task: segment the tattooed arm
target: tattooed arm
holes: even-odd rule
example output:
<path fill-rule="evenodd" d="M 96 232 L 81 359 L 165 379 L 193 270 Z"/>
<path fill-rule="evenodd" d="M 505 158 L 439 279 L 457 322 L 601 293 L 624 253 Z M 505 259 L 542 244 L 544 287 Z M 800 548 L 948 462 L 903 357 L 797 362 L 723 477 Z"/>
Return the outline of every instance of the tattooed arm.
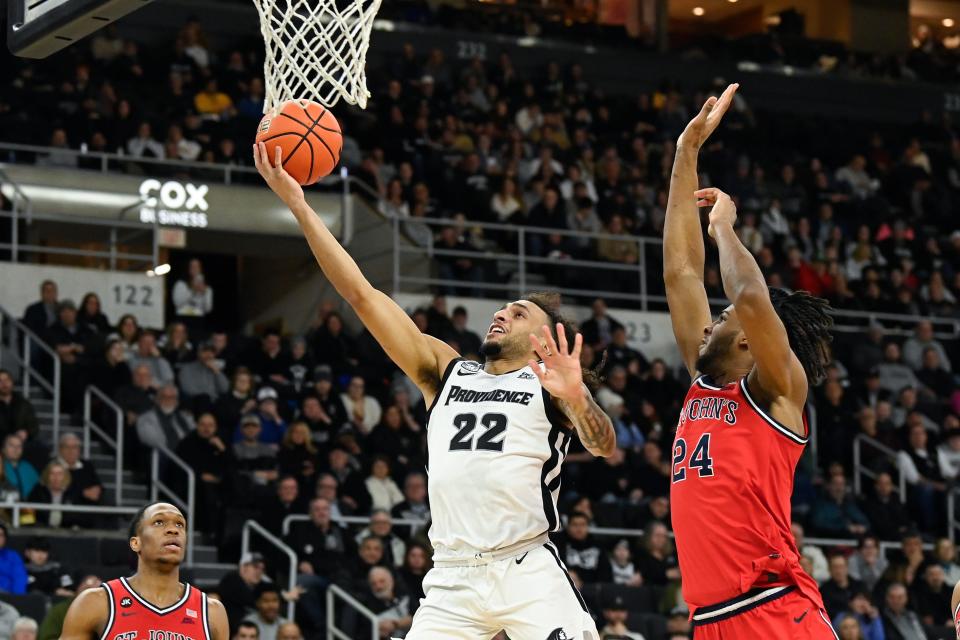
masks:
<path fill-rule="evenodd" d="M 599 406 L 593 398 L 588 389 L 584 385 L 581 397 L 577 400 L 571 401 L 556 399 L 557 406 L 570 421 L 576 430 L 585 449 L 595 456 L 606 457 L 610 456 L 616 448 L 616 436 L 612 422 L 608 416 Z"/>

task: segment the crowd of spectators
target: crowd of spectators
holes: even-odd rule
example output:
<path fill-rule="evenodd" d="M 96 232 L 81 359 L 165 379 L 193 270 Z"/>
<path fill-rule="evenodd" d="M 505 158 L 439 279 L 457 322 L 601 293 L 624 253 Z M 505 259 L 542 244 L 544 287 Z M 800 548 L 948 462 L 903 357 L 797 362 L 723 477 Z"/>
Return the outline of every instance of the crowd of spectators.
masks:
<path fill-rule="evenodd" d="M 322 304 L 312 328 L 301 337 L 286 337 L 271 329 L 254 338 L 211 330 L 190 332 L 175 318 L 158 338 L 129 315 L 115 323 L 86 303 L 83 320 L 75 321 L 73 305 L 60 300 L 56 283 L 45 282 L 34 310 L 49 304 L 62 329 L 41 334 L 55 337 L 80 321 L 88 334 L 74 375 L 99 386 L 124 410 L 127 464 L 140 471 L 151 448 L 164 445 L 192 466 L 198 478 L 197 529 L 231 560 L 236 558 L 238 524 L 251 517 L 285 540 L 298 556 L 297 588 L 287 593 L 272 586 L 284 564 L 268 547 L 249 557 L 217 587 L 236 630 L 245 617 L 263 628 L 280 626 L 284 601 L 297 600 L 298 624 L 318 638 L 326 615 L 324 593 L 332 582 L 348 589 L 380 616 L 383 637 L 401 633 L 417 608 L 431 557 L 425 529 L 430 516 L 425 473 L 425 407 L 416 387 L 391 364 L 367 331 L 355 332 L 331 304 Z M 930 321 L 921 321 L 905 339 L 874 325 L 862 335 L 837 334 L 827 381 L 812 395 L 819 437 L 816 455 L 809 446 L 796 475 L 793 528 L 807 568 L 820 582 L 838 628 L 854 617 L 872 639 L 880 628 L 895 628 L 907 638 L 940 637 L 950 613 L 935 606 L 960 575 L 946 523 L 947 496 L 960 470 L 960 396 L 950 364 L 960 358 L 955 341 L 937 339 Z M 662 359 L 649 360 L 629 345 L 626 328 L 599 298 L 581 327 L 584 336 L 583 365 L 597 366 L 606 353 L 598 402 L 614 421 L 619 449 L 609 458 L 595 459 L 574 441 L 564 466 L 561 502 L 566 526 L 555 542 L 577 585 L 611 636 L 626 630 L 650 638 L 680 638 L 689 632 L 670 532 L 670 447 L 686 383 Z M 66 433 L 52 459 L 37 438 L 37 417 L 8 374 L 0 372 L 0 418 L 5 490 L 30 501 L 98 504 L 104 488 L 90 463 L 80 459 L 80 441 Z M 467 357 L 476 358 L 481 338 L 469 330 L 466 308 L 447 309 L 445 297 L 437 295 L 429 306 L 412 310 L 412 319 L 424 331 L 449 343 Z M 877 477 L 859 495 L 852 492 L 854 441 L 860 434 L 898 451 L 894 458 L 864 446 L 860 461 Z M 98 523 L 54 511 L 35 514 L 35 524 L 52 528 L 91 527 Z M 620 538 L 590 533 L 594 526 L 643 529 L 643 538 Z M 803 535 L 858 540 L 858 548 L 807 545 Z M 367 525 L 347 525 L 344 516 L 369 516 Z M 882 554 L 879 541 L 892 541 L 898 549 Z M 906 634 L 910 625 L 926 629 L 927 637 Z M 936 543 L 930 554 L 917 545 Z M 897 488 L 902 474 L 906 499 Z"/>
<path fill-rule="evenodd" d="M 237 637 L 287 637 L 282 602 L 296 599 L 299 622 L 309 634 L 322 635 L 325 589 L 334 581 L 352 592 L 378 615 L 383 638 L 401 634 L 415 611 L 430 558 L 423 525 L 396 525 L 394 519 L 429 520 L 425 475 L 425 408 L 416 387 L 400 374 L 366 331 L 354 331 L 333 307 L 324 305 L 308 333 L 295 338 L 270 330 L 254 337 L 228 334 L 202 322 L 213 301 L 198 264 L 174 292 L 177 316 L 168 327 L 141 327 L 136 317 L 106 318 L 95 295 L 86 295 L 79 308 L 48 281 L 24 321 L 56 349 L 64 369 L 64 410 L 77 412 L 86 383 L 96 384 L 123 409 L 127 463 L 138 474 L 153 446 L 174 450 L 198 473 L 198 530 L 232 554 L 237 522 L 252 516 L 288 542 L 298 555 L 297 589 L 285 593 L 274 585 L 282 564 L 267 550 L 246 556 L 218 587 Z M 649 94 L 610 97 L 595 90 L 578 65 L 551 64 L 538 76 L 521 76 L 508 56 L 456 66 L 410 44 L 388 69 L 373 71 L 374 99 L 366 115 L 346 112 L 345 161 L 374 188 L 383 212 L 404 217 L 410 238 L 476 254 L 438 263 L 439 273 L 466 294 L 492 273 L 482 251 L 516 246 L 510 230 L 483 231 L 476 222 L 548 227 L 556 233 L 527 234 L 526 253 L 551 260 L 540 269 L 548 281 L 576 287 L 578 271 L 562 268 L 565 257 L 637 265 L 633 238 L 661 235 L 674 141 L 704 93 L 682 93 L 668 85 Z M 842 638 L 935 638 L 949 631 L 949 587 L 960 578 L 955 549 L 945 536 L 947 496 L 960 470 L 960 397 L 951 363 L 960 361 L 956 341 L 940 339 L 932 323 L 872 324 L 862 335 L 837 333 L 828 380 L 814 393 L 819 438 L 798 469 L 794 499 L 795 533 L 807 569 L 820 583 Z M 956 318 L 960 283 L 960 233 L 952 216 L 960 183 L 960 141 L 950 122 L 926 113 L 916 126 L 900 131 L 755 112 L 740 96 L 701 161 L 703 179 L 734 194 L 741 214 L 739 233 L 773 285 L 810 290 L 840 308 Z M 566 526 L 556 545 L 608 636 L 676 639 L 690 636 L 669 529 L 670 446 L 686 380 L 630 347 L 624 327 L 599 299 L 584 326 L 584 364 L 595 365 L 607 354 L 599 403 L 613 418 L 620 448 L 609 458 L 595 459 L 574 443 L 564 468 L 562 504 Z M 151 156 L 247 164 L 244 143 L 259 116 L 263 90 L 256 53 L 213 50 L 197 22 L 188 23 L 167 55 L 147 52 L 108 29 L 58 63 L 12 66 L 14 91 L 1 97 L 0 124 L 18 123 L 27 100 L 54 124 L 50 146 L 124 152 L 133 159 Z M 74 440 L 65 435 L 54 457 L 39 437 L 36 413 L 0 371 L 3 491 L 39 502 L 98 504 L 103 485 Z M 466 309 L 448 310 L 442 296 L 411 315 L 421 330 L 449 342 L 467 357 L 475 356 L 481 339 L 468 330 Z M 860 458 L 876 479 L 859 494 L 852 492 L 854 442 L 862 434 L 897 451 L 895 459 L 865 446 Z M 57 529 L 96 524 L 53 511 L 35 514 L 35 523 Z M 643 539 L 596 536 L 590 526 L 643 528 Z M 859 540 L 856 549 L 805 544 L 804 535 Z M 717 267 L 711 259 L 704 279 L 711 297 L 723 298 Z M 37 162 L 83 167 L 85 159 L 53 151 Z M 564 232 L 602 230 L 612 235 L 598 241 Z M 370 516 L 367 526 L 345 526 L 344 516 Z M 655 275 L 661 257 L 649 250 L 646 267 Z M 880 540 L 898 542 L 892 554 L 880 551 Z M 428 217 L 454 218 L 457 223 L 427 224 Z M 162 89 L 160 101 L 140 87 Z"/>
<path fill-rule="evenodd" d="M 485 254 L 518 252 L 518 235 L 508 229 L 483 229 L 479 223 L 498 223 L 551 229 L 525 235 L 524 255 L 542 260 L 527 270 L 571 288 L 588 289 L 599 279 L 628 294 L 641 292 L 635 269 L 644 267 L 648 293 L 659 293 L 661 256 L 656 242 L 639 251 L 636 238 L 657 239 L 662 235 L 674 140 L 712 87 L 680 88 L 666 81 L 656 91 L 610 96 L 595 87 L 579 63 L 551 62 L 539 71 L 521 71 L 507 54 L 460 63 L 409 44 L 385 66 L 369 69 L 373 99 L 365 112 L 345 108 L 340 114 L 346 134 L 342 161 L 375 190 L 382 212 L 406 218 L 405 230 L 413 242 L 466 253 L 441 255 L 434 260 L 444 293 L 481 294 L 480 281 L 506 281 L 505 266 Z M 745 87 L 701 161 L 702 183 L 720 186 L 738 199 L 741 235 L 774 284 L 805 289 L 830 299 L 837 308 L 955 316 L 960 288 L 960 237 L 951 213 L 960 201 L 960 133 L 946 116 L 925 112 L 908 128 L 754 111 Z M 146 49 L 108 29 L 93 36 L 90 48 L 75 47 L 43 64 L 14 61 L 6 71 L 17 90 L 1 98 L 0 121 L 4 130 L 30 143 L 49 138 L 50 147 L 122 152 L 132 160 L 153 157 L 250 165 L 246 144 L 261 114 L 263 91 L 258 47 L 216 50 L 197 21 L 189 21 L 171 47 Z M 61 166 L 99 166 L 99 161 L 52 150 L 35 161 Z M 193 313 L 209 303 L 200 282 L 195 291 L 183 290 L 177 307 Z M 712 265 L 707 274 L 711 294 L 720 298 L 719 273 Z M 600 261 L 599 267 L 564 266 L 571 259 Z M 599 240 L 575 235 L 582 232 L 612 234 Z M 423 218 L 446 218 L 453 223 L 425 223 Z M 132 161 L 126 170 L 145 170 Z M 603 262 L 625 270 L 602 269 Z"/>

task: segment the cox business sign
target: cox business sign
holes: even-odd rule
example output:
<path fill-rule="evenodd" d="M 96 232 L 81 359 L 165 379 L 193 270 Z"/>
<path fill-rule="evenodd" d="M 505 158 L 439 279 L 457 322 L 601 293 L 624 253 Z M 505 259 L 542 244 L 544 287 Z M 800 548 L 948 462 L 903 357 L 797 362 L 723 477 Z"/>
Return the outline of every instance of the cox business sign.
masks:
<path fill-rule="evenodd" d="M 161 225 L 200 228 L 206 228 L 208 224 L 207 210 L 209 206 L 206 198 L 210 187 L 202 184 L 198 185 L 171 180 L 164 182 L 154 179 L 146 179 L 140 184 L 139 191 L 143 203 L 140 209 L 140 221 L 149 224 L 157 223 Z"/>

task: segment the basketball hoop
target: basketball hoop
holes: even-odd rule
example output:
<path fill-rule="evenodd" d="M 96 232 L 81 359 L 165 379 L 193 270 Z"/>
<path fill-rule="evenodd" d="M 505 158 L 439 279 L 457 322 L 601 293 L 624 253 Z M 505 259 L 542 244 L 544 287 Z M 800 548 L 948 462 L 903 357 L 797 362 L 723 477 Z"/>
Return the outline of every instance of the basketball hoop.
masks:
<path fill-rule="evenodd" d="M 262 34 L 265 41 L 265 114 L 287 100 L 311 100 L 329 108 L 340 99 L 365 109 L 370 94 L 366 86 L 365 61 L 374 19 L 382 0 L 253 0 L 259 14 Z"/>

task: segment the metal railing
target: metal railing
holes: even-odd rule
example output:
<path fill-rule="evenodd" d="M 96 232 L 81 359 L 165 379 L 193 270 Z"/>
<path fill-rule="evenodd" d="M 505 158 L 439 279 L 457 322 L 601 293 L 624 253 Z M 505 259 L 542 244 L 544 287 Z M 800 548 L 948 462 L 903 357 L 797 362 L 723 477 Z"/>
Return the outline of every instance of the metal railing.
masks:
<path fill-rule="evenodd" d="M 371 640 L 379 640 L 379 626 L 377 616 L 359 601 L 337 585 L 332 584 L 327 588 L 326 599 L 327 621 L 327 637 L 337 640 L 361 640 L 349 635 L 346 631 L 336 628 L 335 610 L 336 599 L 340 599 L 369 621 L 371 625 Z"/>
<path fill-rule="evenodd" d="M 71 158 L 77 166 L 83 160 L 88 165 L 84 169 L 104 173 L 117 173 L 130 166 L 138 167 L 138 174 L 147 173 L 168 174 L 172 171 L 193 172 L 203 172 L 203 178 L 210 180 L 222 180 L 223 184 L 232 184 L 238 175 L 258 176 L 258 172 L 255 167 L 229 164 L 164 158 L 138 157 L 119 152 L 105 152 L 4 142 L 0 142 L 0 154 L 0 162 L 8 162 L 12 164 L 32 164 L 23 161 L 23 157 L 34 155 L 38 160 L 52 155 Z M 319 184 L 327 186 L 336 184 L 341 177 L 336 173 L 321 180 Z"/>
<path fill-rule="evenodd" d="M 11 518 L 13 527 L 18 529 L 21 525 L 22 511 L 60 511 L 66 513 L 75 513 L 95 515 L 133 515 L 139 511 L 139 507 L 104 506 L 57 504 L 9 501 L 0 503 L 0 508 L 11 511 Z"/>
<path fill-rule="evenodd" d="M 10 242 L 11 259 L 15 262 L 18 261 L 19 227 L 17 221 L 21 216 L 25 216 L 27 220 L 30 220 L 32 215 L 32 206 L 29 198 L 16 182 L 12 181 L 3 171 L 0 171 L 0 185 L 9 184 L 11 193 L 10 201 L 11 203 L 11 210 L 9 214 L 13 219 Z"/>
<path fill-rule="evenodd" d="M 61 361 L 59 355 L 38 336 L 4 308 L 0 305 L 0 325 L 7 324 L 9 352 L 20 368 L 22 379 L 22 392 L 24 397 L 29 399 L 33 390 L 32 380 L 52 397 L 53 441 L 58 443 L 60 429 Z M 35 358 L 41 351 L 51 358 L 52 380 L 47 380 L 39 369 L 35 368 Z M 2 366 L 2 355 L 5 351 L 0 347 L 0 366 Z M 0 335 L 3 335 L 2 326 L 0 326 Z M 21 347 L 21 337 L 23 342 Z"/>
<path fill-rule="evenodd" d="M 292 591 L 296 588 L 298 569 L 297 556 L 293 550 L 280 539 L 254 520 L 248 519 L 244 524 L 242 530 L 241 557 L 251 550 L 250 543 L 251 531 L 259 535 L 287 556 L 289 563 L 287 591 Z M 287 620 L 294 620 L 295 603 L 292 599 L 287 601 Z"/>
<path fill-rule="evenodd" d="M 195 512 L 196 478 L 193 469 L 175 454 L 164 446 L 154 447 L 151 454 L 151 501 L 156 502 L 161 492 L 177 507 L 186 511 L 187 527 L 187 539 L 192 542 L 192 533 L 195 528 Z M 161 455 L 185 472 L 187 479 L 187 496 L 185 501 L 161 479 Z M 186 556 L 187 565 L 193 565 L 194 549 L 195 544 L 188 544 Z"/>
<path fill-rule="evenodd" d="M 561 229 L 432 217 L 408 217 L 388 214 L 380 206 L 380 211 L 389 224 L 393 237 L 393 289 L 395 293 L 419 293 L 427 286 L 444 291 L 470 291 L 512 298 L 526 291 L 531 283 L 543 284 L 544 276 L 537 271 L 553 272 L 549 287 L 563 295 L 588 299 L 599 297 L 631 303 L 643 310 L 666 310 L 666 296 L 656 293 L 664 289 L 659 265 L 646 264 L 648 256 L 659 256 L 663 249 L 662 238 L 587 232 Z M 933 317 L 834 309 L 835 329 L 841 332 L 861 332 L 872 324 L 879 324 L 891 335 L 910 335 L 913 326 L 922 320 L 930 320 L 934 326 L 934 335 L 939 339 L 960 339 L 960 321 L 947 317 Z M 636 245 L 637 262 L 633 264 L 570 257 L 530 255 L 529 246 L 534 239 L 545 246 L 549 235 L 579 241 L 592 249 L 596 241 L 607 240 Z M 469 260 L 481 267 L 477 281 L 435 276 L 423 277 L 404 274 L 403 255 L 415 255 L 426 259 Z M 497 236 L 498 242 L 488 248 L 471 250 L 439 248 L 434 237 L 443 227 L 452 227 L 458 231 L 481 230 L 485 242 Z M 712 297 L 708 302 L 715 311 L 728 306 L 729 300 Z M 576 273 L 580 282 L 588 285 L 567 286 L 570 273 Z"/>
<path fill-rule="evenodd" d="M 122 505 L 123 481 L 123 464 L 125 417 L 123 410 L 108 396 L 93 385 L 89 385 L 84 392 L 83 437 L 83 458 L 90 459 L 91 431 L 95 432 L 105 443 L 114 448 L 115 452 L 115 500 L 117 505 Z M 112 411 L 115 417 L 115 437 L 111 436 L 93 420 L 92 412 L 94 396 L 105 406 Z"/>
<path fill-rule="evenodd" d="M 55 154 L 61 157 L 70 157 L 74 162 L 74 168 L 82 161 L 94 161 L 86 168 L 104 173 L 115 172 L 127 165 L 137 165 L 151 168 L 158 173 L 165 173 L 171 170 L 202 171 L 207 172 L 210 177 L 220 176 L 225 184 L 231 184 L 235 174 L 257 174 L 257 170 L 253 167 L 196 161 L 186 161 L 177 159 L 138 157 L 122 153 L 102 152 L 86 150 L 0 142 L 0 152 L 7 152 L 9 163 L 20 163 L 21 156 L 35 154 L 38 160 Z"/>
<path fill-rule="evenodd" d="M 594 277 L 592 282 L 625 285 L 628 278 L 637 286 L 635 292 L 612 289 L 559 286 L 556 281 L 550 287 L 565 295 L 576 296 L 603 297 L 612 300 L 638 301 L 645 310 L 649 302 L 666 302 L 665 296 L 649 296 L 646 263 L 648 245 L 661 245 L 660 239 L 625 234 L 591 233 L 571 230 L 498 223 L 485 223 L 428 217 L 387 216 L 394 234 L 394 292 L 404 291 L 404 285 L 425 285 L 451 289 L 475 289 L 507 296 L 518 295 L 541 276 L 536 268 L 590 270 L 602 272 L 606 277 Z M 637 264 L 631 264 L 566 257 L 545 257 L 530 253 L 530 245 L 544 244 L 551 235 L 583 241 L 605 240 L 637 245 Z M 504 269 L 508 277 L 473 281 L 404 275 L 400 267 L 402 254 L 419 255 L 433 259 L 438 258 L 462 259 L 490 265 L 499 273 Z M 439 248 L 433 238 L 431 226 L 440 228 L 453 226 L 458 229 L 481 229 L 487 237 L 492 232 L 508 243 L 508 247 L 473 251 Z M 421 246 L 417 241 L 418 225 L 426 230 L 426 246 Z M 610 283 L 611 273 L 622 276 L 622 281 Z"/>
<path fill-rule="evenodd" d="M 853 448 L 853 465 L 854 493 L 859 496 L 862 492 L 862 485 L 861 476 L 865 476 L 873 480 L 880 474 L 862 463 L 862 446 L 867 445 L 881 452 L 892 462 L 897 474 L 897 489 L 901 500 L 906 501 L 906 479 L 897 462 L 897 452 L 865 434 L 860 434 L 854 439 Z"/>
<path fill-rule="evenodd" d="M 111 270 L 116 270 L 118 260 L 126 260 L 136 262 L 148 267 L 153 267 L 158 263 L 159 245 L 158 223 L 146 224 L 137 222 L 120 220 L 111 220 L 62 214 L 40 213 L 31 213 L 28 218 L 14 210 L 12 211 L 0 211 L 0 218 L 9 218 L 11 222 L 11 242 L 0 243 L 0 249 L 10 250 L 13 262 L 24 254 L 77 256 L 106 260 Z M 105 239 L 106 251 L 88 248 L 81 249 L 66 247 L 58 247 L 41 244 L 26 244 L 19 241 L 19 222 L 26 219 L 32 222 L 54 222 L 67 225 L 106 228 L 109 236 Z M 151 253 L 131 253 L 119 251 L 118 245 L 131 241 L 137 237 L 150 233 Z M 120 236 L 123 229 L 131 230 L 126 236 Z"/>
<path fill-rule="evenodd" d="M 282 524 L 282 533 L 284 536 L 288 535 L 292 524 L 295 522 L 306 522 L 311 520 L 310 516 L 305 514 L 292 514 L 285 517 Z M 409 526 L 411 530 L 411 534 L 417 529 L 429 525 L 428 521 L 416 519 L 403 519 L 397 518 L 392 520 L 392 524 L 396 526 Z M 342 516 L 338 518 L 330 518 L 333 523 L 368 525 L 370 521 L 370 516 Z"/>

